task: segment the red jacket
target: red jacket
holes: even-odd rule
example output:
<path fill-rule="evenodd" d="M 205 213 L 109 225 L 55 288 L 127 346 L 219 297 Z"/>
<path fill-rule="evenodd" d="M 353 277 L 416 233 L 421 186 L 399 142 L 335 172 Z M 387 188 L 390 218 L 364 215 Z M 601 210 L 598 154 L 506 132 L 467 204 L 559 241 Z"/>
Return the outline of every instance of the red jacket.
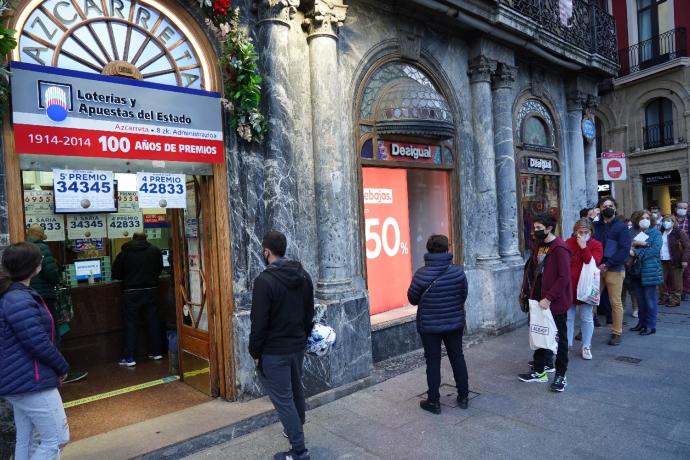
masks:
<path fill-rule="evenodd" d="M 566 314 L 571 304 L 572 294 L 570 271 L 570 263 L 571 255 L 569 249 L 561 238 L 557 237 L 551 242 L 548 254 L 545 259 L 541 284 L 541 296 L 535 300 L 547 299 L 551 302 L 550 309 L 553 314 Z M 527 299 L 531 298 L 532 288 L 536 276 L 535 269 L 538 264 L 538 251 L 539 247 L 535 245 L 532 249 L 532 256 L 526 267 L 521 294 L 521 298 Z"/>
<path fill-rule="evenodd" d="M 598 241 L 591 237 L 584 249 L 579 246 L 576 237 L 572 237 L 565 241 L 567 246 L 570 250 L 572 255 L 570 267 L 572 291 L 572 304 L 581 304 L 584 302 L 577 300 L 576 294 L 579 278 L 584 264 L 589 262 L 593 256 L 598 267 L 603 257 L 603 245 Z"/>

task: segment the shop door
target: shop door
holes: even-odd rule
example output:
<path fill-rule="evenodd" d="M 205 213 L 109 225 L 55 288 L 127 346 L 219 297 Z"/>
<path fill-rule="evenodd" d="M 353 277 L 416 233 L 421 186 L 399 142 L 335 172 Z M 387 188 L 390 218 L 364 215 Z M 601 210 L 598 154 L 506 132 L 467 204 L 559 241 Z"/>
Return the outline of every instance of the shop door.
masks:
<path fill-rule="evenodd" d="M 214 316 L 215 311 L 211 286 L 214 275 L 212 271 L 212 230 L 214 226 L 212 183 L 214 179 L 210 176 L 187 176 L 187 208 L 171 211 L 173 234 L 173 260 L 175 276 L 175 295 L 177 308 L 178 342 L 180 373 L 183 381 L 206 394 L 214 396 L 218 396 L 217 371 L 217 360 L 213 346 Z"/>

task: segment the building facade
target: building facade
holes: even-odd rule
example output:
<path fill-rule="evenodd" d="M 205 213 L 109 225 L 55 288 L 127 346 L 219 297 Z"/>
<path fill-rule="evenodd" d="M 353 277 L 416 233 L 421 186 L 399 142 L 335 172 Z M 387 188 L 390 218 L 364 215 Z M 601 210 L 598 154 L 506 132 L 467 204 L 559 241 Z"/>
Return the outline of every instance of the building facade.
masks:
<path fill-rule="evenodd" d="M 176 274 L 184 279 L 183 290 L 175 296 L 183 381 L 192 372 L 199 387 L 210 394 L 232 400 L 262 394 L 248 351 L 252 281 L 263 268 L 260 237 L 271 227 L 285 232 L 289 242 L 288 255 L 300 259 L 314 279 L 318 318 L 336 328 L 338 344 L 328 356 L 306 359 L 305 384 L 309 393 L 324 391 L 369 376 L 373 362 L 420 347 L 415 328 L 416 307 L 407 303 L 406 290 L 413 272 L 422 265 L 426 239 L 435 232 L 449 235 L 456 262 L 464 265 L 471 286 L 466 306 L 467 332 L 495 334 L 526 321 L 516 303 L 533 214 L 547 212 L 559 217 L 561 232 L 567 236 L 581 208 L 597 200 L 596 152 L 591 133 L 583 134 L 583 121 L 595 112 L 598 102 L 597 84 L 616 73 L 615 20 L 603 9 L 588 1 L 380 1 L 265 0 L 235 2 L 259 52 L 267 133 L 263 143 L 246 143 L 225 123 L 223 162 L 207 166 L 167 162 L 168 167 L 187 176 L 195 197 L 184 211 L 167 214 Z M 31 15 L 41 2 L 23 2 L 18 8 L 22 40 L 12 59 L 28 63 L 104 74 L 107 51 L 86 51 L 86 57 L 62 45 L 79 24 L 101 21 L 112 22 L 116 35 L 121 24 L 143 34 L 140 43 L 156 42 L 175 59 L 191 55 L 196 61 L 185 66 L 171 64 L 176 80 L 155 82 L 220 92 L 219 41 L 206 27 L 197 2 L 157 1 L 96 3 L 87 0 L 82 9 L 69 10 L 65 2 L 44 5 L 37 19 Z M 3 136 L 4 156 L 1 230 L 5 241 L 22 240 L 26 216 L 21 194 L 50 186 L 39 173 L 61 168 L 105 169 L 120 174 L 155 170 L 157 163 L 148 159 L 89 163 L 16 153 L 11 122 L 6 120 Z M 141 52 L 130 59 L 120 50 L 119 60 L 137 67 Z M 163 69 L 140 73 L 144 80 L 167 75 Z M 186 47 L 179 56 L 170 50 L 172 45 Z M 64 57 L 51 54 L 59 47 Z"/>
<path fill-rule="evenodd" d="M 620 201 L 626 216 L 636 210 L 658 205 L 662 213 L 672 213 L 677 200 L 688 200 L 688 164 L 690 127 L 690 61 L 688 57 L 690 18 L 690 6 L 688 2 L 673 0 L 655 1 L 619 0 L 612 3 L 612 13 L 616 19 L 619 51 L 620 70 L 616 78 L 602 87 L 600 104 L 597 114 L 598 129 L 601 135 L 598 152 L 610 150 L 625 153 L 628 160 L 627 180 L 613 183 L 613 193 Z"/>

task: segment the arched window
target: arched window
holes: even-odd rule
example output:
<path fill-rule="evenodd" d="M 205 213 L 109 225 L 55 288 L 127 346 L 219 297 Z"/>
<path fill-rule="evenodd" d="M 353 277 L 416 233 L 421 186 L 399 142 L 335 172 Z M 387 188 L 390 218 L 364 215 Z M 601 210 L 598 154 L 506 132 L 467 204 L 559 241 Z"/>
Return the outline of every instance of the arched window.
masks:
<path fill-rule="evenodd" d="M 524 134 L 525 143 L 537 146 L 548 147 L 548 132 L 545 124 L 538 116 L 531 116 L 525 121 Z"/>
<path fill-rule="evenodd" d="M 666 98 L 656 98 L 648 103 L 645 109 L 645 127 L 643 128 L 644 140 L 644 148 L 648 149 L 674 144 L 673 127 L 673 106 L 671 101 Z"/>

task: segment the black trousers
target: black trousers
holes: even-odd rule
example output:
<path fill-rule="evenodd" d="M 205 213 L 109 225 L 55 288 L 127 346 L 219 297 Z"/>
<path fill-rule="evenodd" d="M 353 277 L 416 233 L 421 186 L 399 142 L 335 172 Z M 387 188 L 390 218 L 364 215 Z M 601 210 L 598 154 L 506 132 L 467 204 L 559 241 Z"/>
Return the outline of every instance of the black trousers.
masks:
<path fill-rule="evenodd" d="M 567 313 L 555 315 L 553 315 L 558 333 L 557 337 L 558 343 L 555 366 L 557 375 L 565 376 L 567 370 L 568 360 L 567 324 Z M 534 351 L 533 357 L 534 361 L 534 370 L 539 373 L 543 372 L 545 364 L 549 364 L 549 361 L 553 359 L 553 354 L 550 350 L 541 348 Z"/>
<path fill-rule="evenodd" d="M 441 363 L 441 342 L 445 345 L 446 351 L 451 364 L 458 393 L 458 396 L 467 397 L 468 393 L 468 374 L 463 352 L 462 347 L 462 339 L 463 331 L 462 329 L 442 334 L 420 334 L 425 353 L 428 391 L 427 395 L 429 400 L 433 402 L 439 402 L 440 396 L 439 390 L 441 381 L 440 367 Z"/>
<path fill-rule="evenodd" d="M 139 316 L 143 314 L 145 319 L 147 329 L 148 349 L 148 354 L 153 355 L 161 355 L 161 342 L 160 323 L 158 311 L 159 295 L 158 287 L 154 288 L 127 290 L 123 290 L 123 308 L 125 328 L 125 357 L 132 358 L 136 355 Z"/>
<path fill-rule="evenodd" d="M 305 441 L 303 429 L 306 408 L 304 392 L 302 384 L 302 375 L 304 354 L 300 352 L 286 355 L 262 355 L 260 362 L 259 375 L 265 389 L 276 410 L 290 442 L 292 449 L 298 451 L 305 449 Z"/>

